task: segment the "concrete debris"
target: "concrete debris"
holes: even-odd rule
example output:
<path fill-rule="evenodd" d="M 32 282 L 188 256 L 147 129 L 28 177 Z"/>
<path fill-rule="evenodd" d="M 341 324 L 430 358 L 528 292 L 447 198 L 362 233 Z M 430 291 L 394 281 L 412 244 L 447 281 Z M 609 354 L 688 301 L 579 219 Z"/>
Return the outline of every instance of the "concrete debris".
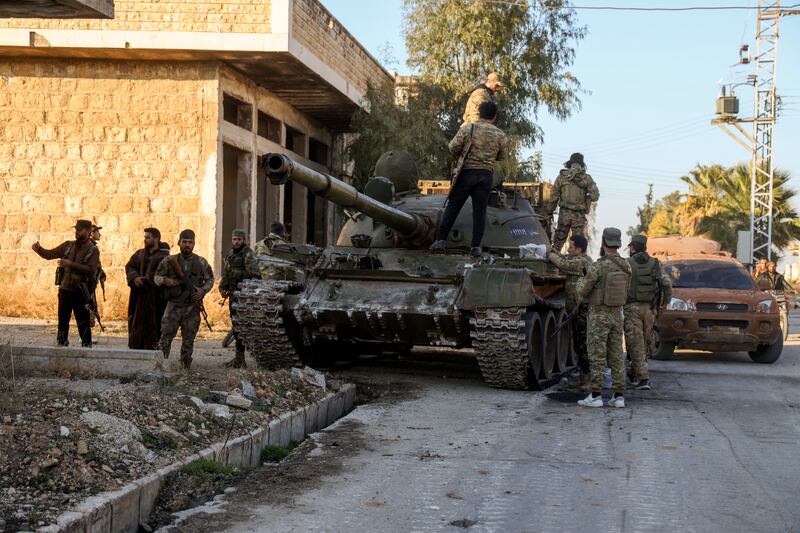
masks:
<path fill-rule="evenodd" d="M 76 445 L 76 452 L 80 455 L 84 455 L 88 454 L 88 445 L 86 441 L 84 440 L 79 440 Z"/>
<path fill-rule="evenodd" d="M 228 393 L 224 391 L 217 391 L 211 390 L 208 394 L 207 402 L 214 403 L 220 403 L 224 404 L 228 395 Z"/>
<path fill-rule="evenodd" d="M 98 430 L 100 438 L 120 448 L 127 445 L 130 454 L 139 458 L 144 458 L 148 455 L 147 450 L 142 443 L 142 435 L 140 430 L 131 422 L 118 417 L 97 411 L 90 411 L 81 415 L 80 419 L 85 422 L 91 427 Z"/>
<path fill-rule="evenodd" d="M 227 405 L 243 409 L 250 409 L 252 402 L 251 400 L 247 399 L 242 396 L 238 394 L 229 394 L 226 399 L 226 403 Z"/>
<path fill-rule="evenodd" d="M 203 410 L 204 404 L 203 400 L 194 396 L 189 397 L 189 401 L 193 404 L 201 411 Z"/>
<path fill-rule="evenodd" d="M 313 386 L 319 387 L 324 390 L 326 387 L 326 379 L 324 374 L 310 367 L 306 366 L 302 370 L 298 368 L 292 368 L 291 373 L 291 377 L 296 380 L 303 381 Z"/>
<path fill-rule="evenodd" d="M 61 437 L 65 437 L 69 436 L 70 432 L 69 428 L 63 425 L 59 427 L 59 433 Z"/>
<path fill-rule="evenodd" d="M 230 418 L 231 414 L 228 406 L 215 403 L 206 403 L 203 408 L 203 413 L 208 414 L 214 417 L 224 418 L 225 419 Z"/>
<path fill-rule="evenodd" d="M 241 390 L 242 395 L 246 398 L 254 399 L 257 398 L 256 390 L 250 381 L 246 380 L 241 380 L 239 385 L 239 389 Z"/>
<path fill-rule="evenodd" d="M 52 467 L 58 464 L 59 460 L 58 459 L 54 457 L 46 460 L 41 463 L 40 466 L 43 469 L 47 469 Z"/>

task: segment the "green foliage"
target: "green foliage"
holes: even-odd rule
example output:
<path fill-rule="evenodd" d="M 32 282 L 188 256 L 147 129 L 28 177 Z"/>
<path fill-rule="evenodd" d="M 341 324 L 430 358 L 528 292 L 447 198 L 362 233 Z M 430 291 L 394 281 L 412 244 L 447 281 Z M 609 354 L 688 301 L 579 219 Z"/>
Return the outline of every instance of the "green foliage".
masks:
<path fill-rule="evenodd" d="M 225 475 L 232 473 L 233 469 L 211 459 L 199 459 L 182 467 L 180 471 L 183 473 L 191 475 L 204 477 L 210 475 L 216 475 L 220 474 Z"/>
<path fill-rule="evenodd" d="M 534 174 L 529 163 L 518 158 L 521 149 L 543 139 L 542 131 L 534 122 L 536 114 L 543 108 L 563 120 L 580 107 L 580 83 L 567 69 L 574 59 L 574 44 L 585 36 L 586 29 L 577 25 L 575 12 L 570 9 L 540 9 L 520 5 L 462 0 L 405 0 L 404 7 L 406 44 L 409 55 L 408 64 L 420 73 L 403 106 L 396 106 L 393 86 L 369 87 L 365 95 L 364 110 L 355 113 L 351 127 L 356 136 L 347 153 L 355 165 L 354 173 L 358 184 L 362 184 L 369 178 L 380 155 L 391 149 L 402 149 L 412 154 L 418 162 L 421 179 L 443 179 L 453 159 L 446 146 L 460 126 L 465 105 L 471 91 L 492 71 L 500 72 L 506 85 L 497 95 L 500 111 L 497 125 L 510 136 L 509 160 L 498 165 L 498 170 L 519 179 L 530 179 Z M 548 6 L 567 6 L 566 0 L 544 0 Z"/>
<path fill-rule="evenodd" d="M 684 194 L 674 192 L 653 204 L 654 215 L 645 229 L 649 236 L 683 235 L 690 236 L 704 236 L 720 243 L 723 250 L 734 252 L 738 241 L 738 231 L 749 230 L 750 194 L 750 172 L 748 164 L 739 164 L 732 167 L 716 165 L 699 165 L 680 179 L 688 185 L 689 191 Z M 792 241 L 800 238 L 800 222 L 797 211 L 790 205 L 797 191 L 789 187 L 790 173 L 777 168 L 774 173 L 773 192 L 773 227 L 772 238 L 774 247 L 779 250 L 789 245 Z M 648 199 L 639 211 L 648 209 Z"/>
<path fill-rule="evenodd" d="M 354 173 L 360 185 L 373 175 L 375 164 L 382 154 L 391 149 L 406 150 L 417 160 L 421 178 L 437 179 L 444 176 L 451 160 L 447 147 L 448 139 L 436 119 L 438 112 L 435 102 L 438 89 L 421 84 L 414 87 L 414 94 L 409 96 L 408 104 L 404 106 L 395 106 L 395 97 L 393 88 L 389 86 L 369 86 L 365 95 L 364 108 L 354 114 L 351 128 L 358 135 L 348 149 L 348 155 L 355 165 Z"/>
<path fill-rule="evenodd" d="M 544 5 L 565 9 L 539 9 L 530 4 L 501 3 L 466 0 L 404 0 L 405 34 L 409 65 L 419 71 L 422 83 L 441 88 L 439 120 L 450 138 L 457 131 L 470 90 L 483 81 L 489 72 L 496 71 L 504 78 L 505 86 L 498 95 L 500 110 L 498 126 L 526 146 L 542 139 L 542 130 L 532 121 L 543 105 L 554 116 L 564 119 L 580 106 L 581 87 L 577 79 L 567 70 L 574 60 L 574 45 L 586 35 L 586 28 L 578 25 L 575 10 L 569 9 L 567 0 L 543 0 Z"/>
<path fill-rule="evenodd" d="M 290 442 L 288 447 L 284 447 L 273 445 L 268 445 L 262 450 L 260 458 L 262 463 L 271 462 L 279 462 L 286 458 L 291 452 L 291 451 L 297 447 L 298 443 L 294 441 Z"/>
<path fill-rule="evenodd" d="M 645 197 L 645 204 L 641 207 L 637 208 L 637 217 L 639 218 L 639 222 L 637 225 L 629 227 L 627 231 L 628 236 L 633 236 L 642 234 L 646 232 L 656 212 L 653 200 L 653 184 L 648 184 L 648 191 Z"/>

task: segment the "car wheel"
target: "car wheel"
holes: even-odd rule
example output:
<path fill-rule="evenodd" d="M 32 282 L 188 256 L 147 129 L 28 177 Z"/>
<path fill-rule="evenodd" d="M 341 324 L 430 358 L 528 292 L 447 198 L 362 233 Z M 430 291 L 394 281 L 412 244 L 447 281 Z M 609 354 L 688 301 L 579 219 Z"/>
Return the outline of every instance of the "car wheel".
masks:
<path fill-rule="evenodd" d="M 653 359 L 658 360 L 668 360 L 672 359 L 676 345 L 674 342 L 662 342 L 658 341 L 656 344 L 656 349 L 653 355 Z"/>
<path fill-rule="evenodd" d="M 748 352 L 753 362 L 764 364 L 772 364 L 778 360 L 782 352 L 783 344 L 783 338 L 781 335 L 773 345 L 759 345 L 755 351 Z"/>

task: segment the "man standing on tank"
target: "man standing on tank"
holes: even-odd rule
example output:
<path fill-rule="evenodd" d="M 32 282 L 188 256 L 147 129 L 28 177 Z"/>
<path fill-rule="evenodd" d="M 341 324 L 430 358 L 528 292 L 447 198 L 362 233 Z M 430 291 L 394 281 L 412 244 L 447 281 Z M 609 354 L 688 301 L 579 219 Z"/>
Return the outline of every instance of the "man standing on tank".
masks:
<path fill-rule="evenodd" d="M 557 207 L 559 208 L 558 222 L 554 233 L 552 245 L 554 250 L 559 251 L 566 240 L 569 233 L 584 235 L 587 219 L 592 203 L 597 202 L 599 198 L 599 191 L 592 177 L 587 173 L 583 155 L 579 153 L 573 153 L 560 172 L 553 186 L 549 203 L 549 212 L 551 216 Z"/>
<path fill-rule="evenodd" d="M 565 293 L 566 297 L 566 311 L 572 317 L 574 349 L 577 355 L 580 374 L 579 390 L 586 392 L 590 392 L 590 368 L 587 350 L 587 332 L 588 304 L 580 303 L 577 294 L 577 281 L 586 274 L 593 261 L 586 253 L 588 246 L 587 239 L 581 235 L 571 235 L 566 256 L 552 250 L 547 253 L 547 259 L 560 270 L 566 277 Z"/>
<path fill-rule="evenodd" d="M 472 198 L 473 222 L 471 248 L 470 252 L 472 256 L 478 257 L 482 254 L 481 243 L 485 229 L 486 215 L 489 196 L 493 183 L 493 174 L 495 162 L 506 158 L 508 141 L 504 132 L 495 126 L 498 108 L 494 102 L 488 101 L 479 105 L 480 118 L 476 123 L 463 125 L 449 144 L 449 150 L 457 159 L 464 156 L 464 162 L 449 194 L 446 208 L 436 232 L 436 240 L 430 249 L 443 253 L 446 247 L 446 240 L 462 207 L 468 198 Z"/>
<path fill-rule="evenodd" d="M 643 235 L 634 235 L 628 245 L 629 257 L 628 261 L 633 271 L 626 304 L 624 308 L 624 330 L 627 353 L 631 359 L 631 371 L 630 380 L 634 389 L 641 390 L 650 390 L 649 375 L 647 364 L 647 355 L 651 342 L 657 308 L 668 304 L 671 298 L 672 286 L 669 277 L 665 274 L 659 261 L 647 253 L 647 237 Z"/>
<path fill-rule="evenodd" d="M 475 123 L 480 119 L 479 108 L 482 103 L 487 102 L 495 102 L 494 95 L 501 90 L 504 84 L 500 75 L 496 72 L 492 72 L 487 77 L 485 82 L 475 87 L 470 91 L 470 95 L 465 108 L 462 125 Z"/>
<path fill-rule="evenodd" d="M 589 305 L 589 311 L 587 329 L 587 344 L 590 366 L 592 392 L 577 404 L 587 407 L 603 407 L 602 390 L 606 365 L 611 368 L 614 394 L 607 405 L 619 408 L 625 407 L 624 395 L 625 385 L 625 370 L 622 347 L 623 325 L 622 308 L 626 301 L 632 272 L 629 263 L 617 253 L 621 245 L 621 233 L 619 229 L 610 227 L 603 230 L 602 239 L 601 257 L 587 269 L 586 275 L 577 282 L 577 298 Z"/>

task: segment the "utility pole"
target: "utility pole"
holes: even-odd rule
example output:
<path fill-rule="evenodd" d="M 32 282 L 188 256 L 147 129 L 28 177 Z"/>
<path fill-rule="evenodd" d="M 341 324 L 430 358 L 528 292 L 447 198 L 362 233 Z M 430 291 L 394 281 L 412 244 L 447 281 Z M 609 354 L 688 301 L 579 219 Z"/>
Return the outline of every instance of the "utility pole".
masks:
<path fill-rule="evenodd" d="M 712 124 L 719 126 L 751 154 L 750 245 L 750 264 L 756 258 L 771 258 L 773 213 L 774 158 L 773 154 L 775 126 L 777 115 L 777 58 L 779 34 L 779 21 L 782 16 L 800 14 L 800 10 L 781 9 L 779 0 L 758 0 L 758 22 L 756 38 L 755 74 L 748 77 L 748 84 L 754 85 L 754 113 L 751 119 L 738 119 L 738 101 L 733 93 L 733 85 L 729 96 L 725 94 L 725 88 L 717 101 L 717 112 L 719 118 L 712 120 Z M 740 64 L 750 63 L 747 44 L 740 49 Z M 745 122 L 753 122 L 752 136 L 740 125 Z M 746 143 L 734 132 L 727 128 L 732 124 L 745 139 Z"/>

